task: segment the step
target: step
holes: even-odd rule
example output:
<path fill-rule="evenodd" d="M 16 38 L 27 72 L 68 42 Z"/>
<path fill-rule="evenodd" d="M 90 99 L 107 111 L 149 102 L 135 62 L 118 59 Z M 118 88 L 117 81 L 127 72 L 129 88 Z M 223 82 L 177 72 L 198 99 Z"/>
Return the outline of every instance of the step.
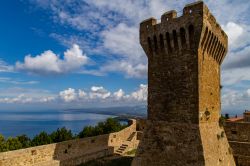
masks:
<path fill-rule="evenodd" d="M 115 152 L 119 153 L 123 153 L 123 151 L 118 150 Z"/>
<path fill-rule="evenodd" d="M 120 151 L 124 151 L 126 149 L 119 149 L 121 148 L 117 149 Z"/>

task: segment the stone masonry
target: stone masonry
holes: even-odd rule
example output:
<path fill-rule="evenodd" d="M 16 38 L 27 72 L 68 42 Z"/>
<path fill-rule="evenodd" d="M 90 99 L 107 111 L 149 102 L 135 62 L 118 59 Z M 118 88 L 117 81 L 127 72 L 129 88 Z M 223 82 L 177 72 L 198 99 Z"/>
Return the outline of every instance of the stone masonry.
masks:
<path fill-rule="evenodd" d="M 71 140 L 57 143 L 39 146 L 23 149 L 12 151 L 4 152 L 0 153 L 0 166 L 75 166 L 88 161 L 106 157 L 112 156 L 116 154 L 122 155 L 128 151 L 132 150 L 137 148 L 139 141 L 137 138 L 136 124 L 136 120 L 130 120 L 130 125 L 124 129 L 118 132 L 102 135 L 97 136 Z M 123 148 L 121 153 L 119 148 L 124 144 L 126 145 L 125 149 Z"/>
<path fill-rule="evenodd" d="M 235 160 L 237 166 L 249 166 L 250 164 L 250 112 L 246 111 L 244 114 L 244 117 L 240 118 L 232 118 L 227 120 L 225 124 L 225 131 L 230 145 L 232 149 Z"/>
<path fill-rule="evenodd" d="M 226 54 L 228 46 L 228 41 L 227 36 L 207 7 L 203 2 L 195 2 L 184 7 L 182 16 L 177 17 L 177 12 L 173 10 L 165 13 L 161 16 L 161 23 L 157 23 L 156 18 L 150 18 L 140 23 L 140 42 L 148 58 L 148 120 L 135 158 L 132 164 L 134 166 L 200 166 L 204 165 L 209 166 L 234 166 L 235 164 L 223 127 L 219 127 L 219 122 L 221 106 L 220 97 L 220 66 Z"/>

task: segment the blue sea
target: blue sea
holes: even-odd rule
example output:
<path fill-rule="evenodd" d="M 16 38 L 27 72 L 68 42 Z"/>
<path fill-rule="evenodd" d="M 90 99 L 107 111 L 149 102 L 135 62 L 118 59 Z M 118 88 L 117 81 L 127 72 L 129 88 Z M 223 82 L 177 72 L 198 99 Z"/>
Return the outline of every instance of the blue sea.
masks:
<path fill-rule="evenodd" d="M 50 133 L 58 128 L 65 127 L 70 130 L 75 134 L 81 131 L 84 126 L 91 125 L 95 125 L 99 122 L 104 121 L 109 117 L 115 117 L 111 115 L 88 113 L 77 111 L 73 112 L 67 111 L 29 111 L 25 112 L 21 111 L 0 111 L 0 134 L 4 135 L 5 138 L 10 137 L 16 137 L 14 136 L 25 134 L 31 138 L 42 131 L 46 131 L 46 132 Z"/>

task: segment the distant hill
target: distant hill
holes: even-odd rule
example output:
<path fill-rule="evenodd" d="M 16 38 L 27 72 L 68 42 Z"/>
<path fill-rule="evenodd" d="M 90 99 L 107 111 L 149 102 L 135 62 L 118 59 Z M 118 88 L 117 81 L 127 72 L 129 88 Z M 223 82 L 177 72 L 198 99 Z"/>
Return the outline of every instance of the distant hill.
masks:
<path fill-rule="evenodd" d="M 73 109 L 69 109 L 65 111 L 81 111 L 87 113 L 94 113 L 99 114 L 112 115 L 122 117 L 138 117 L 145 118 L 147 115 L 147 106 L 143 105 L 139 105 L 141 106 L 136 106 L 118 107 L 114 107 L 96 108 L 91 108 Z"/>

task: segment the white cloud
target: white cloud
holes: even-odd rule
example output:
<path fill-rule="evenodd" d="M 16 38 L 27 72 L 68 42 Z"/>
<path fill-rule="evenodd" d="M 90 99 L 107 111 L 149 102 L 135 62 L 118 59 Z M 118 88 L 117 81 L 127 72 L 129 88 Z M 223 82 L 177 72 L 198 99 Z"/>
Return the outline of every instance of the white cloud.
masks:
<path fill-rule="evenodd" d="M 66 102 L 70 102 L 76 100 L 77 99 L 77 95 L 75 91 L 75 89 L 70 88 L 66 90 L 60 92 L 59 95 L 62 100 Z"/>
<path fill-rule="evenodd" d="M 36 81 L 29 81 L 17 80 L 12 78 L 6 77 L 0 77 L 0 83 L 17 84 L 15 85 L 24 85 L 28 84 L 27 85 L 37 84 L 40 82 Z"/>
<path fill-rule="evenodd" d="M 244 30 L 243 29 L 241 26 L 233 22 L 229 22 L 224 26 L 221 27 L 225 30 L 225 31 L 228 36 L 229 40 L 229 44 L 233 44 L 243 33 Z"/>
<path fill-rule="evenodd" d="M 224 110 L 228 110 L 232 112 L 233 113 L 237 113 L 237 111 L 241 111 L 250 108 L 250 89 L 243 90 L 238 90 L 226 89 L 223 94 L 222 97 L 222 107 Z"/>
<path fill-rule="evenodd" d="M 119 90 L 113 93 L 113 95 L 115 99 L 115 100 L 119 100 L 123 98 L 125 94 L 125 92 L 121 89 L 119 89 Z"/>
<path fill-rule="evenodd" d="M 0 72 L 14 72 L 14 70 L 13 66 L 9 65 L 4 61 L 0 59 Z"/>
<path fill-rule="evenodd" d="M 90 107 L 107 106 L 121 105 L 125 106 L 134 105 L 145 105 L 147 100 L 147 85 L 142 84 L 134 91 L 130 93 L 125 93 L 123 89 L 119 89 L 116 91 L 112 92 L 106 89 L 102 86 L 92 86 L 90 89 L 86 90 L 70 88 L 61 91 L 57 93 L 52 93 L 46 90 L 32 89 L 15 88 L 7 89 L 0 89 L 0 103 L 3 104 L 13 104 L 11 103 L 20 104 L 44 104 L 43 106 L 50 104 L 54 105 L 54 106 L 62 108 L 66 106 L 73 108 L 76 106 L 82 107 L 86 107 L 86 106 Z"/>
<path fill-rule="evenodd" d="M 87 97 L 87 93 L 83 90 L 79 89 L 78 92 L 79 99 L 80 98 L 86 98 Z"/>
<path fill-rule="evenodd" d="M 118 72 L 125 73 L 125 76 L 128 78 L 134 77 L 135 78 L 146 78 L 147 74 L 147 64 L 140 63 L 136 64 L 130 63 L 128 61 L 122 60 L 120 61 L 112 61 L 106 64 L 102 67 L 101 66 L 101 71 L 104 72 Z"/>
<path fill-rule="evenodd" d="M 101 86 L 100 87 L 96 86 L 92 86 L 91 88 L 91 92 L 90 90 L 89 95 L 90 99 L 96 99 L 98 98 L 105 99 L 109 97 L 110 97 L 111 93 Z"/>
<path fill-rule="evenodd" d="M 238 50 L 237 52 L 233 52 L 229 53 L 225 59 L 223 64 L 222 65 L 222 75 L 221 73 L 222 79 L 222 84 L 227 85 L 238 85 L 236 84 L 242 81 L 249 80 L 250 80 L 250 60 L 249 56 L 250 52 L 250 46 L 248 46 L 243 49 Z"/>
<path fill-rule="evenodd" d="M 138 90 L 132 93 L 131 92 L 131 96 L 134 100 L 135 99 L 139 101 L 147 101 L 148 88 L 147 85 L 141 84 L 140 85 L 140 86 Z"/>
<path fill-rule="evenodd" d="M 37 4 L 44 9 L 52 11 L 53 18 L 56 23 L 69 26 L 77 30 L 83 31 L 87 31 L 90 35 L 68 34 L 69 35 L 52 34 L 52 36 L 60 41 L 64 44 L 79 43 L 84 49 L 88 50 L 88 54 L 94 54 L 98 53 L 103 56 L 105 55 L 106 60 L 97 66 L 101 66 L 99 70 L 89 72 L 85 70 L 83 73 L 97 73 L 99 75 L 105 75 L 105 73 L 114 72 L 118 72 L 122 73 L 127 77 L 145 78 L 147 70 L 147 59 L 139 43 L 139 23 L 143 20 L 152 17 L 159 19 L 164 12 L 174 9 L 178 11 L 178 15 L 182 15 L 182 10 L 185 4 L 193 2 L 195 0 L 182 0 L 174 1 L 156 0 L 152 1 L 144 0 L 140 1 L 128 0 L 127 1 L 121 0 L 102 0 L 70 1 L 71 3 L 57 0 L 51 1 L 44 0 L 44 1 L 37 0 L 31 2 Z M 248 15 L 250 7 L 248 0 L 237 1 L 225 0 L 218 1 L 210 0 L 204 0 L 210 10 L 214 15 L 228 34 L 229 38 L 230 49 L 237 50 L 250 44 L 250 29 Z"/>
<path fill-rule="evenodd" d="M 72 72 L 77 70 L 86 65 L 88 61 L 88 57 L 82 52 L 78 45 L 74 44 L 71 48 L 64 52 L 64 56 L 62 60 L 60 57 L 50 50 L 46 51 L 43 53 L 39 55 L 33 57 L 30 55 L 25 56 L 23 64 L 22 62 L 17 62 L 16 64 L 16 68 L 17 70 L 26 71 L 30 73 L 39 74 L 56 74 Z"/>

